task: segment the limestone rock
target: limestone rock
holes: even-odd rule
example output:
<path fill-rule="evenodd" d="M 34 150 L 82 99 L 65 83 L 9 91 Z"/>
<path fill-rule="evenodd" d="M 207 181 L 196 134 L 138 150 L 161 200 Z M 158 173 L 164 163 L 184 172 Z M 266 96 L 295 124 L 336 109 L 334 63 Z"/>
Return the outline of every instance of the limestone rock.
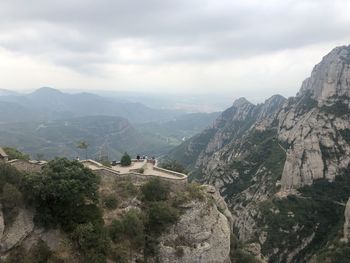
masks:
<path fill-rule="evenodd" d="M 350 237 L 350 197 L 347 202 L 344 214 L 345 220 L 343 228 L 343 235 L 344 233 L 343 241 L 348 242 Z"/>
<path fill-rule="evenodd" d="M 204 201 L 195 201 L 195 205 L 188 208 L 181 217 L 177 223 L 169 228 L 160 238 L 160 262 L 174 262 L 183 263 L 187 262 L 214 263 L 219 263 L 230 262 L 229 256 L 230 250 L 231 220 L 233 216 L 226 217 L 221 211 L 228 213 L 227 207 L 217 195 L 213 188 L 208 188 L 208 192 L 214 196 L 214 202 L 209 200 L 213 200 L 210 196 Z"/>
<path fill-rule="evenodd" d="M 1 240 L 1 252 L 5 252 L 9 250 L 20 243 L 21 242 L 32 232 L 34 228 L 33 217 L 33 212 L 29 210 L 22 208 L 20 208 L 17 216 L 12 224 L 8 227 L 6 225 L 5 230 L 3 236 Z"/>

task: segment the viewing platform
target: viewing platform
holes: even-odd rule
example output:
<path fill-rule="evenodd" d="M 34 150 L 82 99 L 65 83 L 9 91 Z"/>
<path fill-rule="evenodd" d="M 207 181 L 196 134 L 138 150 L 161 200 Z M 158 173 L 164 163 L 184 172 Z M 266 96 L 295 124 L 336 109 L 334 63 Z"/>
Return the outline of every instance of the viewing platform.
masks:
<path fill-rule="evenodd" d="M 179 180 L 187 180 L 187 174 L 180 173 L 162 168 L 158 167 L 158 162 L 155 160 L 141 160 L 133 159 L 130 166 L 122 166 L 119 162 L 115 165 L 110 167 L 105 166 L 102 164 L 93 160 L 87 159 L 89 160 L 84 160 L 80 161 L 85 167 L 89 168 L 94 171 L 99 170 L 103 170 L 120 175 L 136 174 L 138 175 L 147 177 L 148 176 L 158 177 L 170 180 L 178 181 Z"/>

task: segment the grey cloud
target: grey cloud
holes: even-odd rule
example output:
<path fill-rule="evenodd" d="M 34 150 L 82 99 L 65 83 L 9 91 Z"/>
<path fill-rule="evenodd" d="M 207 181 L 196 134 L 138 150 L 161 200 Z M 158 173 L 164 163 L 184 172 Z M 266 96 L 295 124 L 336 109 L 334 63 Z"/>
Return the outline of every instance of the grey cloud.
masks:
<path fill-rule="evenodd" d="M 297 48 L 312 44 L 336 40 L 350 34 L 350 22 L 338 20 L 338 8 L 343 2 L 346 7 L 346 1 L 323 0 L 287 1 L 237 1 L 193 0 L 151 0 L 145 1 L 95 0 L 56 1 L 38 0 L 29 1 L 11 0 L 0 1 L 0 46 L 13 51 L 44 56 L 54 63 L 65 65 L 79 70 L 79 64 L 114 63 L 128 63 L 117 56 L 111 56 L 110 49 L 112 43 L 125 40 L 143 41 L 148 48 L 157 56 L 149 58 L 149 63 L 165 63 L 173 61 L 194 61 L 232 59 L 263 54 L 280 50 Z M 1 35 L 11 35 L 3 40 Z M 25 34 L 28 30 L 33 34 Z"/>

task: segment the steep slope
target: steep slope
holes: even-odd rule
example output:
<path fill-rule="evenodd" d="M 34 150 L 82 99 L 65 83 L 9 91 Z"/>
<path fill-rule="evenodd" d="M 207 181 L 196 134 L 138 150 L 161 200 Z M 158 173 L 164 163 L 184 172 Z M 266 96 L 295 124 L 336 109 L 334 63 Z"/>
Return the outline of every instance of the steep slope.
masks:
<path fill-rule="evenodd" d="M 343 229 L 345 204 L 350 195 L 349 163 L 350 145 L 349 93 L 350 89 L 350 46 L 334 48 L 314 69 L 310 78 L 305 80 L 297 96 L 286 101 L 277 97 L 272 97 L 263 104 L 255 106 L 243 99 L 237 101 L 218 118 L 214 126 L 189 140 L 172 153 L 176 159 L 182 149 L 185 153 L 185 164 L 193 168 L 192 178 L 216 186 L 227 201 L 235 220 L 234 225 L 239 238 L 252 253 L 270 262 L 306 262 L 310 260 L 321 262 L 326 258 L 331 262 L 345 262 L 350 246 L 339 243 L 343 235 Z M 337 249 L 337 255 L 333 248 Z"/>

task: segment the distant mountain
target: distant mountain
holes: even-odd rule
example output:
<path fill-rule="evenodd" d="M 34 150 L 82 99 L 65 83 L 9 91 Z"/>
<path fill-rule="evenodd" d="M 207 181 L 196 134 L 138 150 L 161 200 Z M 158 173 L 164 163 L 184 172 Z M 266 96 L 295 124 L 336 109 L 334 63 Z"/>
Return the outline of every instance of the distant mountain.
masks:
<path fill-rule="evenodd" d="M 0 96 L 3 96 L 16 95 L 17 93 L 13 91 L 5 89 L 0 89 Z"/>
<path fill-rule="evenodd" d="M 218 116 L 219 116 L 220 112 L 216 112 L 212 113 L 196 113 L 181 115 L 169 121 L 159 122 L 151 122 L 138 124 L 135 126 L 138 130 L 144 134 L 155 136 L 163 140 L 167 141 L 170 145 L 177 146 L 185 140 L 200 132 L 205 128 L 211 125 Z"/>
<path fill-rule="evenodd" d="M 7 109 L 0 116 L 0 122 L 6 122 L 43 121 L 86 116 L 120 116 L 126 118 L 132 122 L 143 122 L 168 120 L 180 114 L 178 111 L 152 109 L 140 103 L 136 103 L 121 101 L 115 99 L 111 99 L 88 93 L 68 94 L 52 88 L 45 87 L 37 90 L 32 93 L 24 95 L 17 95 L 9 94 L 5 96 L 0 96 L 0 109 Z M 19 110 L 22 114 L 17 114 Z"/>
<path fill-rule="evenodd" d="M 77 144 L 81 141 L 86 141 L 89 145 L 88 150 L 89 158 L 98 159 L 102 155 L 108 154 L 109 160 L 119 160 L 121 156 L 125 151 L 132 155 L 140 154 L 155 155 L 168 151 L 171 147 L 167 142 L 151 134 L 145 134 L 138 131 L 125 119 L 120 117 L 100 116 L 88 116 L 69 119 L 41 122 L 12 123 L 0 124 L 0 145 L 15 147 L 29 154 L 34 158 L 39 154 L 43 154 L 45 159 L 50 159 L 58 156 L 62 156 L 72 158 L 79 156 L 85 158 L 84 152 L 77 148 Z"/>

